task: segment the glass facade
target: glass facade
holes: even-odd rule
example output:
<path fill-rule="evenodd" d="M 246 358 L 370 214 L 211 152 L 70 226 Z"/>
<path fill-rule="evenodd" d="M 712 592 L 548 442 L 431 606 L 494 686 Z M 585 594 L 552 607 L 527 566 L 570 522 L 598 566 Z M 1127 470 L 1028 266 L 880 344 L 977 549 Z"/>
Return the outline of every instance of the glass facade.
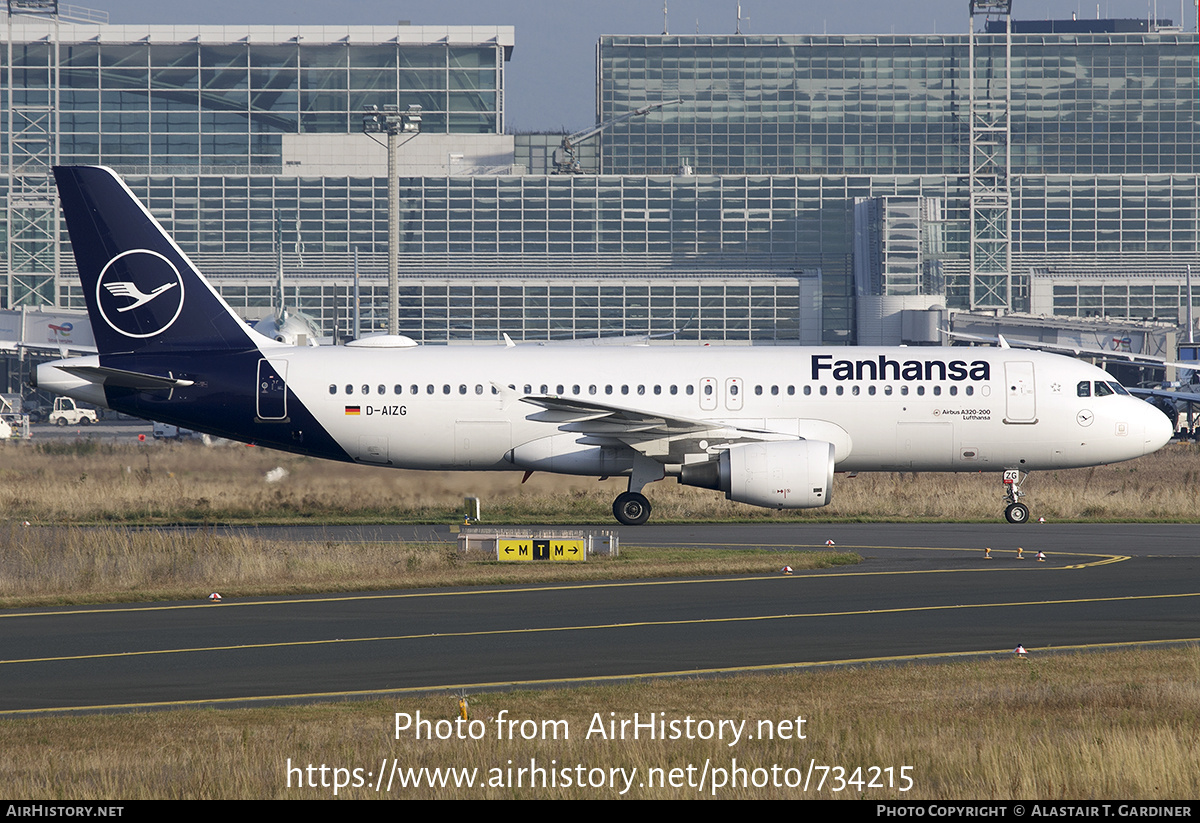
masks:
<path fill-rule="evenodd" d="M 944 197 L 943 248 L 939 254 L 948 305 L 958 309 L 971 305 L 969 262 L 968 36 L 964 35 L 880 36 L 604 36 L 598 48 L 597 118 L 602 121 L 651 102 L 682 97 L 683 103 L 614 125 L 601 135 L 600 168 L 614 174 L 665 172 L 686 163 L 700 174 L 794 176 L 830 193 L 822 208 L 838 210 L 835 191 L 841 181 L 870 181 L 853 188 L 863 196 Z M 1099 278 L 1114 272 L 1148 281 L 1140 289 L 1177 291 L 1185 264 L 1200 264 L 1197 186 L 1200 175 L 1200 64 L 1196 32 L 1086 32 L 1018 33 L 1011 36 L 1011 167 L 1013 309 L 1084 314 L 1083 304 L 1058 298 L 1034 304 L 1029 278 L 1032 271 L 1085 271 Z M 1006 58 L 1002 35 L 976 35 L 976 86 L 1004 76 Z M 826 311 L 837 304 L 836 272 L 826 269 Z M 1146 317 L 1145 297 L 1130 298 L 1119 313 Z M 845 232 L 822 238 L 824 253 L 836 254 Z M 1156 298 L 1157 317 L 1175 316 Z"/>
<path fill-rule="evenodd" d="M 423 131 L 463 133 L 499 133 L 503 127 L 499 103 L 504 58 L 494 46 L 320 43 L 300 42 L 160 43 L 60 43 L 58 49 L 59 158 L 66 164 L 106 163 L 152 170 L 242 167 L 281 172 L 281 135 L 296 133 L 355 133 L 361 130 L 363 105 L 421 105 Z M 55 62 L 52 43 L 14 45 L 14 94 L 25 101 L 49 104 L 48 78 Z M 36 73 L 40 88 L 28 87 Z"/>
<path fill-rule="evenodd" d="M 688 161 L 699 174 L 962 174 L 967 164 L 968 43 L 966 35 L 872 36 L 604 36 L 599 43 L 597 118 L 602 122 L 648 103 L 682 97 L 683 103 L 613 125 L 601 135 L 601 170 L 617 174 L 665 173 Z M 1014 174 L 1151 174 L 1200 172 L 1196 33 L 1158 32 L 1138 34 L 1021 34 L 1012 36 L 1012 169 Z M 977 74 L 1004 69 L 1003 36 L 976 36 Z"/>
<path fill-rule="evenodd" d="M 685 101 L 615 125 L 587 144 L 589 175 L 451 174 L 453 153 L 432 157 L 448 174 L 401 178 L 401 331 L 426 341 L 656 334 L 741 342 L 855 342 L 856 293 L 939 294 L 955 309 L 970 304 L 966 36 L 611 36 L 600 40 L 597 109 L 601 121 L 656 100 Z M 308 164 L 330 136 L 360 134 L 363 104 L 421 105 L 425 134 L 502 136 L 506 65 L 514 33 L 506 27 L 127 27 L 13 19 L 11 42 L 1 52 L 0 192 L 6 217 L 0 305 L 83 306 L 49 176 L 52 163 L 112 164 L 237 310 L 258 318 L 278 307 L 276 244 L 282 248 L 285 304 L 314 316 L 327 334 L 347 333 L 357 259 L 364 331 L 384 327 L 387 180 L 378 170 L 333 173 Z M 1196 33 L 1014 34 L 1012 66 L 1012 264 L 1015 308 L 1065 314 L 1174 318 L 1184 263 L 1200 269 L 1200 63 Z M 887 204 L 876 248 L 880 277 L 856 264 L 856 202 Z M 516 166 L 542 168 L 561 137 L 531 136 L 517 142 Z M 987 76 L 1003 52 L 997 35 L 977 37 L 977 76 Z M 929 205 L 917 235 L 909 211 Z M 308 140 L 310 154 L 297 154 L 287 143 Z M 362 136 L 364 154 L 379 149 Z"/>
<path fill-rule="evenodd" d="M 310 253 L 329 261 L 337 255 L 337 274 L 348 278 L 350 250 L 360 246 L 369 253 L 387 247 L 375 217 L 386 179 L 332 179 L 291 175 L 285 138 L 327 135 L 361 135 L 363 106 L 422 106 L 422 132 L 449 135 L 501 135 L 504 130 L 504 68 L 514 41 L 511 27 L 434 27 L 112 26 L 20 16 L 8 20 L 11 37 L 0 51 L 0 188 L 6 221 L 0 306 L 76 304 L 73 267 L 58 212 L 50 171 L 54 164 L 105 164 L 125 176 L 180 244 L 200 265 L 227 254 L 247 255 L 240 272 L 251 278 L 262 268 L 256 254 L 273 257 L 277 215 L 285 242 L 299 260 Z M 363 137 L 364 155 L 375 148 Z"/>

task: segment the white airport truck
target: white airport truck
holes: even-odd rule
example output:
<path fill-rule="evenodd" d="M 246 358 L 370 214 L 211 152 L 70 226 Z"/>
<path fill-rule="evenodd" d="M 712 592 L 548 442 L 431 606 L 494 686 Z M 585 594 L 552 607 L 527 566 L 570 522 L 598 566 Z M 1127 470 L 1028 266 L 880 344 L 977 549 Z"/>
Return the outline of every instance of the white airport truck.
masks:
<path fill-rule="evenodd" d="M 59 426 L 78 425 L 85 426 L 99 422 L 96 410 L 79 407 L 72 398 L 60 396 L 55 398 L 53 408 L 47 419 L 48 422 Z"/>

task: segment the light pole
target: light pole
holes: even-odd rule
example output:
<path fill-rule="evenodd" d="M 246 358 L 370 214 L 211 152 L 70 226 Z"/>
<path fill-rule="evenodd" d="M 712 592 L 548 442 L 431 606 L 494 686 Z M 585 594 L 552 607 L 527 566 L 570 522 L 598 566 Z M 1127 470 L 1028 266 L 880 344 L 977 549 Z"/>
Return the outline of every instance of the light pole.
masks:
<path fill-rule="evenodd" d="M 382 132 L 387 134 L 388 170 L 388 271 L 389 275 L 388 322 L 388 335 L 398 335 L 398 266 L 399 244 L 399 211 L 398 162 L 397 158 L 398 136 L 402 133 L 417 134 L 420 128 L 422 106 L 410 105 L 405 112 L 400 112 L 396 105 L 384 105 L 382 111 L 375 105 L 364 106 L 363 132 L 369 134 Z"/>

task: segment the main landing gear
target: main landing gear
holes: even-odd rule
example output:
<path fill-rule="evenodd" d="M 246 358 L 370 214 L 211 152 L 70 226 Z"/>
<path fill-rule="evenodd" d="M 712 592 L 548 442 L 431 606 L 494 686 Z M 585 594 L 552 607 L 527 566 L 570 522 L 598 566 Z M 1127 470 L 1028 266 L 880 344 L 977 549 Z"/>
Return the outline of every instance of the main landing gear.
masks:
<path fill-rule="evenodd" d="M 1022 524 L 1029 520 L 1029 508 L 1018 500 L 1026 494 L 1020 489 L 1020 485 L 1028 476 L 1027 472 L 1022 478 L 1020 470 L 1005 470 L 1004 474 L 1005 498 L 1007 505 L 1005 512 L 1005 518 L 1009 523 Z"/>
<path fill-rule="evenodd" d="M 645 485 L 662 479 L 665 475 L 663 464 L 639 454 L 634 457 L 627 491 L 617 496 L 613 505 L 613 514 L 621 524 L 631 526 L 647 523 L 652 510 L 650 502 L 640 491 Z"/>
<path fill-rule="evenodd" d="M 652 510 L 651 504 L 645 496 L 636 492 L 626 492 L 619 495 L 615 500 L 613 506 L 613 513 L 617 520 L 624 525 L 641 525 L 647 522 Z"/>

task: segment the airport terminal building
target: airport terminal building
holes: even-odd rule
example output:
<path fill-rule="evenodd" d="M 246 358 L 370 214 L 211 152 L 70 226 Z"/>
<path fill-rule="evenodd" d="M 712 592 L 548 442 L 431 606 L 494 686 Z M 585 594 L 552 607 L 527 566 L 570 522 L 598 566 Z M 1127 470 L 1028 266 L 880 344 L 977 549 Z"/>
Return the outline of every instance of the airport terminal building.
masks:
<path fill-rule="evenodd" d="M 514 55 L 512 27 L 114 26 L 102 20 L 17 14 L 6 16 L 7 48 L 1 51 L 0 192 L 6 240 L 0 263 L 0 309 L 84 306 L 48 170 L 54 164 L 99 163 L 115 167 L 237 311 L 256 319 L 283 305 L 312 315 L 328 335 L 350 334 L 356 270 L 364 332 L 386 325 L 387 152 L 361 129 L 364 105 L 422 106 L 420 133 L 401 138 L 400 331 L 424 342 L 649 334 L 754 344 L 873 342 L 876 315 L 895 305 L 1178 321 L 1185 264 L 1200 266 L 1200 64 L 1197 36 L 1161 22 L 1083 21 L 1072 27 L 1012 23 L 1012 30 L 932 35 L 670 35 L 601 37 L 596 52 L 597 123 L 653 102 L 682 101 L 613 125 L 591 141 L 582 174 L 549 175 L 548 150 L 559 138 L 505 133 L 506 64 Z"/>

